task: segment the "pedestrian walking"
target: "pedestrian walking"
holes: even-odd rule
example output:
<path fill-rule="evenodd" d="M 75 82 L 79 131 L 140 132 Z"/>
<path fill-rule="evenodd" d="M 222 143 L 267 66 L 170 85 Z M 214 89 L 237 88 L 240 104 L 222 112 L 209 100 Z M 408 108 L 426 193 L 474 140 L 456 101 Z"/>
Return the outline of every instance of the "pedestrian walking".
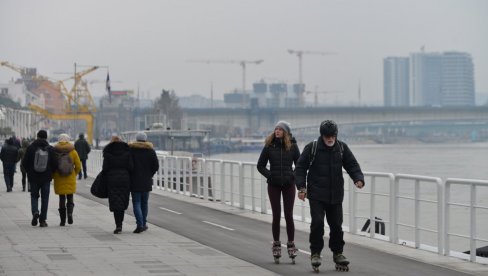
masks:
<path fill-rule="evenodd" d="M 134 164 L 134 168 L 131 175 L 132 182 L 130 188 L 132 198 L 133 212 L 135 216 L 137 226 L 133 233 L 140 233 L 148 229 L 147 224 L 148 206 L 149 194 L 152 189 L 153 180 L 152 178 L 159 168 L 159 162 L 155 151 L 151 142 L 147 141 L 147 135 L 143 132 L 136 133 L 136 141 L 129 144 L 130 150 Z"/>
<path fill-rule="evenodd" d="M 32 142 L 27 148 L 26 152 L 21 164 L 27 172 L 28 181 L 31 183 L 31 209 L 33 217 L 31 222 L 32 226 L 36 226 L 39 222 L 40 227 L 47 227 L 47 214 L 50 190 L 50 183 L 52 179 L 52 175 L 57 166 L 56 158 L 53 147 L 47 142 L 47 132 L 44 130 L 39 130 L 37 134 L 37 139 Z M 39 195 L 41 198 L 41 211 L 39 214 L 38 203 Z"/>
<path fill-rule="evenodd" d="M 86 140 L 83 133 L 80 133 L 79 136 L 74 145 L 75 149 L 78 154 L 79 158 L 80 158 L 83 170 L 83 176 L 85 180 L 87 177 L 87 169 L 86 162 L 88 158 L 88 154 L 90 153 L 91 149 L 90 145 L 89 144 Z M 80 171 L 78 175 L 78 179 L 82 179 L 82 171 Z"/>
<path fill-rule="evenodd" d="M 12 192 L 14 181 L 14 176 L 16 169 L 16 164 L 20 159 L 19 152 L 18 148 L 14 144 L 14 140 L 11 136 L 11 138 L 6 139 L 4 144 L 1 149 L 0 156 L 0 160 L 2 161 L 4 178 L 5 184 L 6 184 L 7 192 Z"/>
<path fill-rule="evenodd" d="M 65 226 L 66 218 L 68 219 L 68 224 L 73 224 L 74 194 L 76 191 L 76 176 L 81 170 L 81 162 L 77 152 L 73 144 L 69 142 L 70 138 L 68 134 L 60 134 L 58 137 L 58 142 L 54 147 L 57 159 L 57 169 L 54 171 L 53 176 L 54 188 L 55 194 L 59 195 L 59 202 L 60 226 Z"/>
<path fill-rule="evenodd" d="M 30 183 L 27 179 L 27 173 L 25 169 L 22 165 L 22 161 L 20 164 L 20 168 L 22 176 L 21 180 L 22 182 L 22 191 L 25 192 L 26 190 L 26 184 L 27 186 L 27 191 L 30 192 L 31 186 L 30 188 Z M 21 143 L 21 147 L 19 150 L 19 157 L 21 161 L 23 160 L 28 146 L 29 145 L 29 141 L 28 140 L 24 138 Z"/>
<path fill-rule="evenodd" d="M 125 211 L 128 207 L 130 194 L 130 184 L 131 186 L 130 174 L 134 167 L 133 161 L 128 144 L 124 142 L 116 135 L 112 135 L 110 143 L 103 149 L 103 164 L 102 169 L 103 173 L 102 180 L 106 183 L 108 190 L 109 210 L 114 213 L 114 218 L 116 226 L 113 234 L 121 234 Z"/>
<path fill-rule="evenodd" d="M 273 132 L 265 139 L 265 145 L 260 155 L 257 165 L 258 170 L 267 180 L 267 184 L 268 194 L 271 205 L 273 217 L 272 224 L 273 245 L 272 250 L 276 263 L 279 263 L 279 259 L 281 255 L 280 226 L 281 212 L 281 197 L 283 197 L 283 207 L 288 239 L 287 246 L 289 257 L 294 261 L 297 251 L 294 241 L 294 236 L 295 230 L 293 218 L 293 210 L 296 192 L 294 183 L 295 181 L 294 171 L 292 166 L 297 163 L 300 153 L 299 149 L 294 138 L 291 133 L 290 123 L 283 121 L 279 121 L 276 125 Z M 270 169 L 266 169 L 269 161 Z"/>
<path fill-rule="evenodd" d="M 364 184 L 364 176 L 356 159 L 347 144 L 337 139 L 338 131 L 337 123 L 330 120 L 325 120 L 320 125 L 320 138 L 306 145 L 298 161 L 296 168 L 296 186 L 299 191 L 298 196 L 301 201 L 308 197 L 311 215 L 310 238 L 311 262 L 314 270 L 318 271 L 321 261 L 320 255 L 324 245 L 324 214 L 330 229 L 329 242 L 329 247 L 333 254 L 333 260 L 336 264 L 336 270 L 348 270 L 349 262 L 343 254 L 344 241 L 342 228 L 343 216 L 342 204 L 344 196 L 344 180 L 342 170 L 344 168 L 353 181 L 357 188 L 362 188 Z"/>

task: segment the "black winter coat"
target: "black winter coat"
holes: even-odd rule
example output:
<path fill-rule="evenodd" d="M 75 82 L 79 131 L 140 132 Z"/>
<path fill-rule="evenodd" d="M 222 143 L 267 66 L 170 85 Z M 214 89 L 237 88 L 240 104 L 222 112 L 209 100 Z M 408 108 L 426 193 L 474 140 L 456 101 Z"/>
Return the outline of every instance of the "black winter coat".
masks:
<path fill-rule="evenodd" d="M 138 141 L 129 144 L 130 150 L 133 160 L 134 164 L 134 168 L 131 175 L 132 182 L 131 185 L 130 190 L 134 192 L 147 192 L 152 190 L 153 181 L 152 178 L 154 174 L 158 171 L 159 167 L 159 162 L 156 154 L 153 148 L 152 142 L 145 142 Z"/>
<path fill-rule="evenodd" d="M 16 164 L 19 160 L 19 151 L 17 147 L 10 142 L 4 144 L 1 149 L 0 155 L 0 159 L 4 165 L 12 165 Z"/>
<path fill-rule="evenodd" d="M 295 138 L 292 138 L 292 148 L 288 151 L 286 150 L 280 139 L 275 138 L 269 146 L 265 146 L 262 151 L 257 164 L 258 171 L 266 178 L 269 185 L 278 186 L 284 186 L 293 184 L 295 179 L 294 172 L 292 166 L 294 162 L 296 166 L 300 154 Z M 265 168 L 269 160 L 270 165 L 270 169 Z"/>
<path fill-rule="evenodd" d="M 342 203 L 344 196 L 344 180 L 342 170 L 343 167 L 355 183 L 360 180 L 364 183 L 364 176 L 358 163 L 353 154 L 345 142 L 337 140 L 333 147 L 327 147 L 320 136 L 317 141 L 317 147 L 314 161 L 311 167 L 309 168 L 312 146 L 313 142 L 306 145 L 298 161 L 296 168 L 296 184 L 298 189 L 307 187 L 307 197 L 312 200 L 316 200 L 321 201 L 327 204 L 338 204 Z M 342 155 L 341 152 L 341 146 L 342 144 Z"/>
<path fill-rule="evenodd" d="M 26 152 L 22 160 L 21 164 L 24 168 L 26 170 L 29 182 L 34 183 L 41 183 L 50 182 L 52 179 L 52 174 L 57 168 L 57 159 L 55 154 L 54 149 L 45 139 L 36 139 L 27 147 Z M 48 163 L 46 171 L 42 172 L 38 172 L 34 171 L 34 161 L 36 149 L 41 148 L 47 148 L 48 152 Z"/>
<path fill-rule="evenodd" d="M 108 190 L 109 207 L 110 211 L 123 211 L 128 208 L 131 182 L 130 174 L 134 167 L 132 158 L 128 144 L 124 142 L 110 142 L 103 150 L 103 163 L 102 172 L 103 170 L 102 180 L 106 183 Z"/>
<path fill-rule="evenodd" d="M 75 149 L 77 152 L 79 156 L 80 160 L 87 160 L 88 158 L 88 154 L 89 154 L 91 150 L 90 146 L 87 141 L 83 138 L 77 140 L 74 145 Z"/>

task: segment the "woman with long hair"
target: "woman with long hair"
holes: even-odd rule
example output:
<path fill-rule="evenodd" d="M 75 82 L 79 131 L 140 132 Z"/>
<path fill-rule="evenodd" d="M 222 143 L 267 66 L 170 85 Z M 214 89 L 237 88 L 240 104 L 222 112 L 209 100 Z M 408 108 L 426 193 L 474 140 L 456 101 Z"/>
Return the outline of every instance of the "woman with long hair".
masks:
<path fill-rule="evenodd" d="M 291 133 L 290 123 L 283 121 L 279 121 L 276 125 L 273 132 L 265 139 L 265 145 L 258 160 L 257 167 L 258 171 L 267 179 L 268 187 L 268 194 L 271 205 L 273 217 L 272 224 L 273 245 L 272 250 L 276 263 L 279 263 L 279 259 L 281 255 L 280 226 L 281 212 L 281 197 L 283 197 L 283 207 L 288 239 L 287 246 L 289 256 L 293 262 L 297 252 L 294 242 L 294 236 L 295 230 L 293 218 L 293 210 L 296 192 L 294 181 L 294 171 L 292 165 L 296 163 L 300 155 L 300 152 L 295 139 Z M 270 164 L 270 169 L 266 169 L 268 161 Z"/>

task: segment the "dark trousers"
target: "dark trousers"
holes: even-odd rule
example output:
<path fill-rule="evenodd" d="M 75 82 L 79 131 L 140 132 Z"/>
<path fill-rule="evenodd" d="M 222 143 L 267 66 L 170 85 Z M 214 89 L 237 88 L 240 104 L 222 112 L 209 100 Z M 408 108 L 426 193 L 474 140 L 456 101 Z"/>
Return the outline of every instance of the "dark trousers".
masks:
<path fill-rule="evenodd" d="M 48 204 L 49 200 L 50 186 L 50 182 L 46 182 L 42 183 L 31 183 L 31 207 L 32 215 L 37 214 L 35 213 L 39 214 L 38 203 L 39 195 L 41 198 L 41 207 L 40 218 L 39 216 L 40 221 L 46 221 L 47 217 Z"/>
<path fill-rule="evenodd" d="M 22 172 L 22 186 L 24 190 L 26 186 L 26 182 L 28 185 L 28 191 L 30 191 L 30 182 L 27 181 L 27 174 L 26 172 Z"/>
<path fill-rule="evenodd" d="M 74 206 L 74 201 L 73 194 L 68 194 L 66 195 L 59 195 L 59 209 L 65 209 L 66 207 L 67 206 Z M 67 200 L 67 204 L 66 203 Z"/>
<path fill-rule="evenodd" d="M 286 186 L 278 186 L 268 185 L 268 195 L 270 200 L 272 211 L 273 216 L 272 225 L 272 232 L 274 241 L 280 241 L 280 230 L 281 208 L 281 195 L 283 195 L 283 203 L 284 215 L 286 223 L 288 241 L 294 241 L 294 236 L 295 230 L 293 218 L 293 209 L 296 192 L 295 185 L 291 184 Z"/>
<path fill-rule="evenodd" d="M 320 254 L 324 246 L 324 215 L 325 215 L 330 229 L 329 240 L 329 247 L 333 253 L 342 253 L 344 245 L 342 226 L 343 216 L 342 204 L 327 204 L 323 202 L 315 200 L 309 200 L 311 218 L 310 235 L 309 240 L 311 253 L 313 254 L 317 253 Z"/>
<path fill-rule="evenodd" d="M 113 211 L 115 223 L 116 225 L 116 227 L 122 227 L 122 224 L 124 219 L 124 215 L 125 211 Z"/>
<path fill-rule="evenodd" d="M 86 159 L 80 159 L 82 166 L 82 170 L 81 169 L 78 176 L 80 180 L 82 176 L 82 172 L 83 172 L 84 179 L 85 178 L 87 178 L 87 172 Z"/>
<path fill-rule="evenodd" d="M 3 167 L 4 178 L 7 190 L 8 191 L 12 190 L 12 188 L 14 183 L 15 165 L 16 167 L 15 163 L 13 164 L 5 164 L 4 162 Z"/>

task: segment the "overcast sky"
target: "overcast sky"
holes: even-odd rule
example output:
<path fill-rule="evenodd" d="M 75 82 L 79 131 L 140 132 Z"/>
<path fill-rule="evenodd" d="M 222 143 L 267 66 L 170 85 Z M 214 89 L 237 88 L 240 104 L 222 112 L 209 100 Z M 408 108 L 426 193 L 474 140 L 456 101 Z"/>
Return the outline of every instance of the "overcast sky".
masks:
<path fill-rule="evenodd" d="M 321 95 L 323 101 L 357 104 L 358 83 L 361 82 L 362 104 L 383 104 L 383 58 L 389 56 L 407 56 L 424 45 L 427 52 L 462 51 L 472 54 L 475 67 L 475 84 L 477 93 L 488 93 L 488 0 L 341 0 L 330 1 L 292 0 L 187 0 L 159 1 L 95 0 L 74 1 L 68 0 L 0 0 L 0 60 L 28 67 L 37 67 L 39 73 L 61 80 L 67 76 L 55 73 L 73 72 L 75 63 L 83 65 L 108 65 L 113 89 L 140 89 L 143 95 L 158 96 L 162 88 L 173 89 L 180 96 L 199 94 L 210 97 L 210 83 L 214 82 L 214 98 L 222 98 L 223 94 L 242 86 L 242 72 L 239 64 L 215 64 L 191 63 L 187 60 L 265 60 L 261 65 L 247 65 L 247 88 L 262 78 L 292 83 L 298 81 L 298 58 L 288 53 L 286 49 L 337 52 L 337 55 L 303 55 L 303 80 L 309 90 L 334 90 L 343 92 Z M 0 66 L 0 83 L 5 83 L 19 74 Z M 106 68 L 87 75 L 87 79 L 103 81 L 106 76 Z M 104 94 L 104 83 L 93 84 L 92 93 L 96 96 Z"/>

